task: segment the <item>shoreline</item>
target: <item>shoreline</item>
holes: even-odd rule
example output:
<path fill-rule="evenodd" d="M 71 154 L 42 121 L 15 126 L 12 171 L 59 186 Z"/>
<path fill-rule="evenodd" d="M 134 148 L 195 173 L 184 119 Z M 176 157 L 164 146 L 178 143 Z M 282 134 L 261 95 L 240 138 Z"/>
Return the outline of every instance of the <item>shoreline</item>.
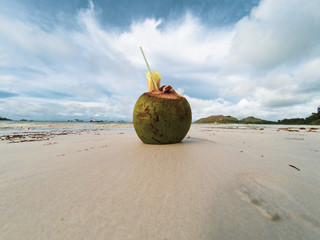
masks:
<path fill-rule="evenodd" d="M 63 135 L 79 133 L 83 131 L 88 131 L 92 130 L 97 131 L 103 129 L 129 129 L 134 130 L 133 123 L 101 123 L 79 122 L 33 122 L 28 122 L 14 121 L 12 122 L 0 122 L 0 140 L 4 140 L 9 137 L 27 136 L 40 135 L 38 134 L 49 135 Z M 193 126 L 201 127 L 211 129 L 227 129 L 250 130 L 258 130 L 262 131 L 266 129 L 271 129 L 279 131 L 300 132 L 320 132 L 320 126 L 316 125 L 291 125 L 271 124 L 273 125 L 265 124 L 214 124 L 196 123 L 192 123 L 192 127 Z"/>

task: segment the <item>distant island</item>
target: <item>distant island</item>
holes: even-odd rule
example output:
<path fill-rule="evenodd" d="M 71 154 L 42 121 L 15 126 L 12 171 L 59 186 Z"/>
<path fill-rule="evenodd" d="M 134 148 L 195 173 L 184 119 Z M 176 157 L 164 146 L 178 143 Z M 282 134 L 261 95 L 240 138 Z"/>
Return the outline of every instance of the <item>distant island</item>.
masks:
<path fill-rule="evenodd" d="M 317 113 L 312 113 L 309 117 L 305 118 L 300 118 L 284 119 L 276 121 L 263 120 L 263 119 L 256 118 L 252 116 L 238 120 L 237 118 L 230 116 L 219 115 L 215 115 L 204 118 L 198 119 L 200 120 L 195 121 L 195 123 L 222 123 L 226 124 L 230 123 L 247 124 L 274 124 L 295 125 L 320 125 L 320 105 L 317 110 Z"/>
<path fill-rule="evenodd" d="M 194 122 L 197 123 L 222 123 L 226 124 L 230 123 L 247 124 L 277 124 L 277 122 L 260 119 L 252 116 L 239 120 L 237 118 L 230 116 L 218 115 L 214 115 L 206 118 L 202 118 Z"/>
<path fill-rule="evenodd" d="M 13 120 L 3 117 L 0 116 L 0 121 L 11 121 Z"/>

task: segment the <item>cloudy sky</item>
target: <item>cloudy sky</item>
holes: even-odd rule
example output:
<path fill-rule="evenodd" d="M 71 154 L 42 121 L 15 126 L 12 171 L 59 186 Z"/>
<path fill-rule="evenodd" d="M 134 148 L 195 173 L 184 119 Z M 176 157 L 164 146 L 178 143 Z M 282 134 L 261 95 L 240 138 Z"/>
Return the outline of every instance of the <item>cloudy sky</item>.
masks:
<path fill-rule="evenodd" d="M 0 116 L 15 119 L 54 120 L 83 119 L 122 120 L 131 121 L 134 103 L 142 93 L 148 91 L 145 74 L 147 70 L 139 49 L 141 45 L 153 71 L 158 71 L 162 77 L 162 84 L 170 84 L 178 92 L 186 97 L 191 105 L 193 113 L 193 120 L 217 114 L 230 115 L 240 118 L 251 116 L 271 120 L 309 116 L 320 104 L 320 0 L 173 0 L 54 0 L 0 0 Z"/>

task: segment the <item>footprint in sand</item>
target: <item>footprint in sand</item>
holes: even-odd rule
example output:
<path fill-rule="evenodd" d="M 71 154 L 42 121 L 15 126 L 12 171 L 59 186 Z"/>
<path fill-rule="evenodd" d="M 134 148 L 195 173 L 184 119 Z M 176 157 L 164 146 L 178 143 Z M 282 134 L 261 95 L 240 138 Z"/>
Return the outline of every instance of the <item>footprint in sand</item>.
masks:
<path fill-rule="evenodd" d="M 80 152 L 87 151 L 91 150 L 96 149 L 96 147 L 93 147 L 95 146 L 87 148 L 77 150 L 71 153 L 78 153 Z M 56 156 L 58 157 L 62 157 L 66 155 L 67 154 L 62 153 L 64 154 L 60 154 Z M 109 145 L 103 145 L 99 147 L 97 147 L 98 148 L 104 148 L 108 146 Z M 49 144 L 49 145 L 54 144 L 58 143 L 56 142 L 52 143 Z M 48 145 L 48 144 L 46 144 L 44 145 Z"/>
<path fill-rule="evenodd" d="M 100 148 L 104 148 L 108 146 L 109 145 L 104 145 L 102 146 L 98 147 Z"/>
<path fill-rule="evenodd" d="M 80 149 L 72 153 L 79 153 L 77 152 L 87 151 L 91 150 L 96 149 L 96 147 L 89 147 L 91 148 L 88 148 Z M 106 145 L 102 145 L 104 146 L 97 147 L 98 148 L 104 148 L 108 146 Z"/>
<path fill-rule="evenodd" d="M 246 188 L 245 186 L 238 190 L 237 191 L 237 192 L 241 199 L 250 204 L 251 204 L 257 208 L 261 214 L 269 220 L 274 221 L 274 222 L 277 221 L 281 220 L 279 213 L 268 204 L 265 200 L 260 197 L 255 193 L 247 187 Z"/>
<path fill-rule="evenodd" d="M 44 145 L 53 145 L 58 143 L 56 142 L 49 142 L 47 143 L 42 144 Z"/>
<path fill-rule="evenodd" d="M 275 222 L 279 221 L 283 218 L 284 214 L 277 206 L 272 199 L 272 195 L 275 191 L 269 189 L 264 185 L 259 182 L 255 176 L 248 176 L 240 178 L 241 185 L 236 191 L 236 192 L 242 200 L 250 204 L 257 209 L 262 216 L 271 221 Z"/>
<path fill-rule="evenodd" d="M 283 220 L 293 222 L 298 225 L 307 227 L 311 231 L 317 234 L 320 234 L 320 222 L 316 216 L 311 214 L 306 206 L 292 195 L 289 189 L 283 187 L 277 183 L 281 181 L 288 182 L 294 181 L 294 179 L 275 174 L 259 176 L 255 175 L 251 176 L 243 176 L 239 179 L 240 185 L 236 191 L 240 198 L 241 199 L 257 209 L 262 216 L 271 221 L 276 222 L 283 221 Z"/>

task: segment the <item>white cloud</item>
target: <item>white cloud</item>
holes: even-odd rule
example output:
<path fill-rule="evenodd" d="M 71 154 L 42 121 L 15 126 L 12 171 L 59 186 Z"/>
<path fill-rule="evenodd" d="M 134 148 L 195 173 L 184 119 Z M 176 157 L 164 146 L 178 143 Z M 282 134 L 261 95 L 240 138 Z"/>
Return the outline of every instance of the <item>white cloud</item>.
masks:
<path fill-rule="evenodd" d="M 129 121 L 128 115 L 131 116 L 133 107 L 133 99 L 121 97 L 122 98 L 111 98 L 105 97 L 99 101 L 89 102 L 85 102 L 61 99 L 51 99 L 32 97 L 34 98 L 24 97 L 20 97 L 18 100 L 17 97 L 13 97 L 6 100 L 5 109 L 0 105 L 0 112 L 6 111 L 8 115 L 23 117 L 28 119 L 43 120 L 53 120 L 51 119 L 61 120 L 72 119 L 82 117 L 88 120 L 91 117 L 100 120 L 111 120 L 120 119 Z M 17 108 L 19 111 L 19 115 L 16 115 Z"/>
<path fill-rule="evenodd" d="M 320 49 L 320 27 L 319 0 L 304 1 L 300 0 L 263 0 L 249 15 L 232 26 L 211 29 L 202 24 L 200 19 L 188 13 L 181 19 L 173 21 L 163 21 L 159 19 L 149 19 L 133 22 L 131 28 L 124 32 L 104 26 L 97 16 L 93 3 L 89 2 L 89 8 L 80 11 L 77 16 L 68 16 L 68 27 L 61 25 L 62 20 L 48 31 L 26 16 L 18 18 L 0 12 L 0 81 L 0 90 L 20 95 L 6 98 L 0 104 L 1 115 L 16 118 L 23 118 L 27 115 L 34 118 L 61 116 L 83 118 L 98 116 L 102 118 L 131 120 L 131 114 L 135 101 L 147 88 L 145 73 L 147 69 L 138 47 L 143 47 L 152 69 L 162 74 L 163 83 L 172 85 L 181 93 L 186 95 L 192 107 L 194 120 L 214 114 L 232 115 L 239 118 L 253 115 L 257 117 L 275 120 L 286 117 L 308 116 L 319 105 L 320 85 L 319 59 Z M 69 29 L 72 21 L 74 27 Z"/>
<path fill-rule="evenodd" d="M 199 69 L 204 70 L 213 69 L 219 67 L 223 62 L 228 54 L 233 33 L 222 29 L 210 30 L 203 27 L 200 23 L 198 19 L 187 13 L 184 20 L 180 25 L 175 22 L 170 23 L 160 29 L 161 20 L 147 19 L 144 22 L 134 23 L 131 28 L 130 32 L 126 32 L 120 35 L 117 47 L 131 63 L 135 63 L 137 67 L 145 68 L 144 63 L 139 52 L 135 50 L 138 46 L 142 46 L 147 51 L 151 66 L 158 68 L 163 72 L 170 74 L 175 74 L 181 77 L 191 73 L 199 73 Z M 172 63 L 172 67 L 167 66 Z"/>
<path fill-rule="evenodd" d="M 263 70 L 277 67 L 283 64 L 296 64 L 304 60 L 309 57 L 319 56 L 320 50 L 319 46 L 320 30 L 320 4 L 319 0 L 311 0 L 307 1 L 297 0 L 286 0 L 282 1 L 270 0 L 263 0 L 258 7 L 252 10 L 250 16 L 244 18 L 237 23 L 235 28 L 236 34 L 234 41 L 233 49 L 232 49 L 236 63 L 246 63 L 259 70 Z"/>

